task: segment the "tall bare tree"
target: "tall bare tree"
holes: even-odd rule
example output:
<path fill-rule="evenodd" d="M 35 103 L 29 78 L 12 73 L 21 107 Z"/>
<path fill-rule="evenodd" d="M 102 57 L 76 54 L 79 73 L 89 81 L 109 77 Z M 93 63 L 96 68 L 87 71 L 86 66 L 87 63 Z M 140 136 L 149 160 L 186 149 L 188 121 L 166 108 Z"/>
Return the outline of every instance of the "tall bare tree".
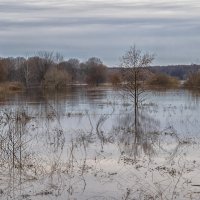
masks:
<path fill-rule="evenodd" d="M 31 77 L 32 76 L 33 76 L 31 69 L 31 65 L 30 62 L 29 57 L 27 54 L 26 58 L 21 65 L 21 76 L 23 77 L 21 77 L 26 87 L 28 88 L 30 83 Z"/>
<path fill-rule="evenodd" d="M 144 90 L 142 82 L 142 77 L 144 69 L 145 68 L 149 66 L 152 62 L 154 58 L 155 57 L 151 54 L 145 53 L 141 53 L 143 52 L 135 47 L 137 46 L 131 46 L 129 50 L 122 56 L 121 61 L 122 72 L 124 81 L 123 88 L 123 89 L 129 96 L 133 102 L 134 106 L 134 127 L 135 135 L 139 134 L 138 133 L 138 107 L 142 97 Z"/>

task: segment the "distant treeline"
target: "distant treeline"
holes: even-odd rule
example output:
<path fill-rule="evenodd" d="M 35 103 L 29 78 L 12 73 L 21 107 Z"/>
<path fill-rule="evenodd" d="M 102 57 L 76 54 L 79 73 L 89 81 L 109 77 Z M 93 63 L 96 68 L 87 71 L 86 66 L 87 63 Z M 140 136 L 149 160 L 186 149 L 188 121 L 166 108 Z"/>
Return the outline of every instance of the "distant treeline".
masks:
<path fill-rule="evenodd" d="M 26 87 L 33 87 L 38 86 L 59 88 L 64 86 L 68 84 L 77 83 L 82 83 L 93 84 L 97 85 L 106 81 L 107 72 L 107 68 L 99 58 L 93 57 L 84 62 L 81 62 L 77 59 L 72 58 L 66 61 L 63 58 L 60 54 L 56 54 L 47 52 L 40 52 L 35 56 L 26 58 L 22 57 L 12 58 L 0 58 L 0 82 L 18 82 L 22 83 Z"/>
<path fill-rule="evenodd" d="M 51 52 L 39 52 L 34 56 L 25 58 L 23 57 L 11 58 L 13 57 L 5 58 L 0 58 L 0 83 L 5 82 L 16 82 L 20 83 L 25 87 L 33 87 L 38 86 L 58 88 L 65 86 L 68 84 L 85 83 L 94 85 L 98 85 L 105 82 L 110 82 L 114 84 L 118 84 L 122 81 L 121 72 L 122 69 L 119 67 L 109 67 L 104 64 L 99 58 L 93 57 L 84 62 L 80 62 L 78 59 L 72 58 L 66 61 L 60 54 Z M 186 80 L 189 76 L 195 72 L 200 71 L 200 65 L 196 65 L 184 65 L 162 66 L 156 66 L 148 67 L 144 74 L 146 79 L 156 74 L 166 74 L 177 78 L 181 80 Z M 154 79 L 155 82 L 155 76 Z"/>
<path fill-rule="evenodd" d="M 147 68 L 153 73 L 156 74 L 165 74 L 176 78 L 180 80 L 184 80 L 188 79 L 188 77 L 192 74 L 200 71 L 200 65 L 193 64 L 189 65 L 178 65 L 160 66 L 152 66 Z M 109 68 L 110 73 L 116 72 L 114 73 L 116 73 L 120 72 L 120 68 L 116 67 L 112 67 L 114 68 Z"/>
<path fill-rule="evenodd" d="M 175 77 L 181 80 L 185 80 L 192 74 L 196 72 L 200 71 L 200 65 L 192 64 L 190 65 L 178 65 L 162 66 L 156 66 L 150 67 L 150 70 L 155 73 L 164 73 L 173 77 Z"/>

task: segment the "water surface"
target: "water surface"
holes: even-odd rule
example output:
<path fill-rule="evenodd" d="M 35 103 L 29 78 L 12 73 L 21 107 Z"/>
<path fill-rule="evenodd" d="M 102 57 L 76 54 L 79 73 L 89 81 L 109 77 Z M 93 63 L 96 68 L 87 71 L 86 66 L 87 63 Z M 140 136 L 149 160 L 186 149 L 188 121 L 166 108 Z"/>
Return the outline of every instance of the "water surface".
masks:
<path fill-rule="evenodd" d="M 199 173 L 200 167 L 199 135 L 200 125 L 199 121 L 200 105 L 200 96 L 196 93 L 184 90 L 148 91 L 144 94 L 144 100 L 139 109 L 139 134 L 134 135 L 134 111 L 132 101 L 121 91 L 111 88 L 97 88 L 75 87 L 59 92 L 52 91 L 30 90 L 25 92 L 7 96 L 0 100 L 1 117 L 0 122 L 1 146 L 1 166 L 0 183 L 1 199 L 33 199 L 37 200 L 44 199 L 165 199 L 199 199 Z"/>

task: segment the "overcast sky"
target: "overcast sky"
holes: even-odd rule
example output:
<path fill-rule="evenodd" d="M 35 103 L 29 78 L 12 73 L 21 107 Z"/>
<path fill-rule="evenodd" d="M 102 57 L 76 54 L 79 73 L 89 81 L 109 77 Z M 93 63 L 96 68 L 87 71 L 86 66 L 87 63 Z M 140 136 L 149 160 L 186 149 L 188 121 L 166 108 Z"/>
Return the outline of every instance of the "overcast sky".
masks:
<path fill-rule="evenodd" d="M 4 56 L 33 55 L 35 52 L 43 50 L 59 52 L 66 58 L 75 57 L 85 61 L 89 57 L 95 56 L 101 58 L 105 64 L 112 66 L 119 64 L 119 58 L 130 46 L 135 44 L 137 48 L 147 52 L 154 53 L 156 57 L 154 64 L 166 65 L 169 64 L 183 64 L 200 63 L 200 0 L 119 0 L 87 0 L 83 1 L 79 0 L 0 0 L 0 56 Z"/>

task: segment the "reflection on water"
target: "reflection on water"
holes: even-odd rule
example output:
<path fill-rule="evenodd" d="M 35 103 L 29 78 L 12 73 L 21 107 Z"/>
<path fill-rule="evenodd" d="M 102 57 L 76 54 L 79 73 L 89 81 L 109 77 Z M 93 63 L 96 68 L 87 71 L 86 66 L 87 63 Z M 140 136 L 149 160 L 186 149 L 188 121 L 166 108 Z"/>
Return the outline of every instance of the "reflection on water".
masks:
<path fill-rule="evenodd" d="M 199 149 L 199 132 L 200 128 L 199 117 L 199 96 L 184 90 L 170 91 L 151 91 L 147 92 L 146 100 L 138 112 L 138 134 L 134 130 L 134 116 L 133 107 L 130 100 L 123 97 L 119 91 L 115 91 L 110 88 L 103 88 L 94 89 L 82 87 L 74 87 L 60 92 L 33 90 L 7 97 L 1 100 L 0 123 L 0 152 L 1 156 L 0 165 L 1 170 L 0 177 L 0 199 L 71 199 L 199 199 L 198 183 L 200 166 Z"/>

